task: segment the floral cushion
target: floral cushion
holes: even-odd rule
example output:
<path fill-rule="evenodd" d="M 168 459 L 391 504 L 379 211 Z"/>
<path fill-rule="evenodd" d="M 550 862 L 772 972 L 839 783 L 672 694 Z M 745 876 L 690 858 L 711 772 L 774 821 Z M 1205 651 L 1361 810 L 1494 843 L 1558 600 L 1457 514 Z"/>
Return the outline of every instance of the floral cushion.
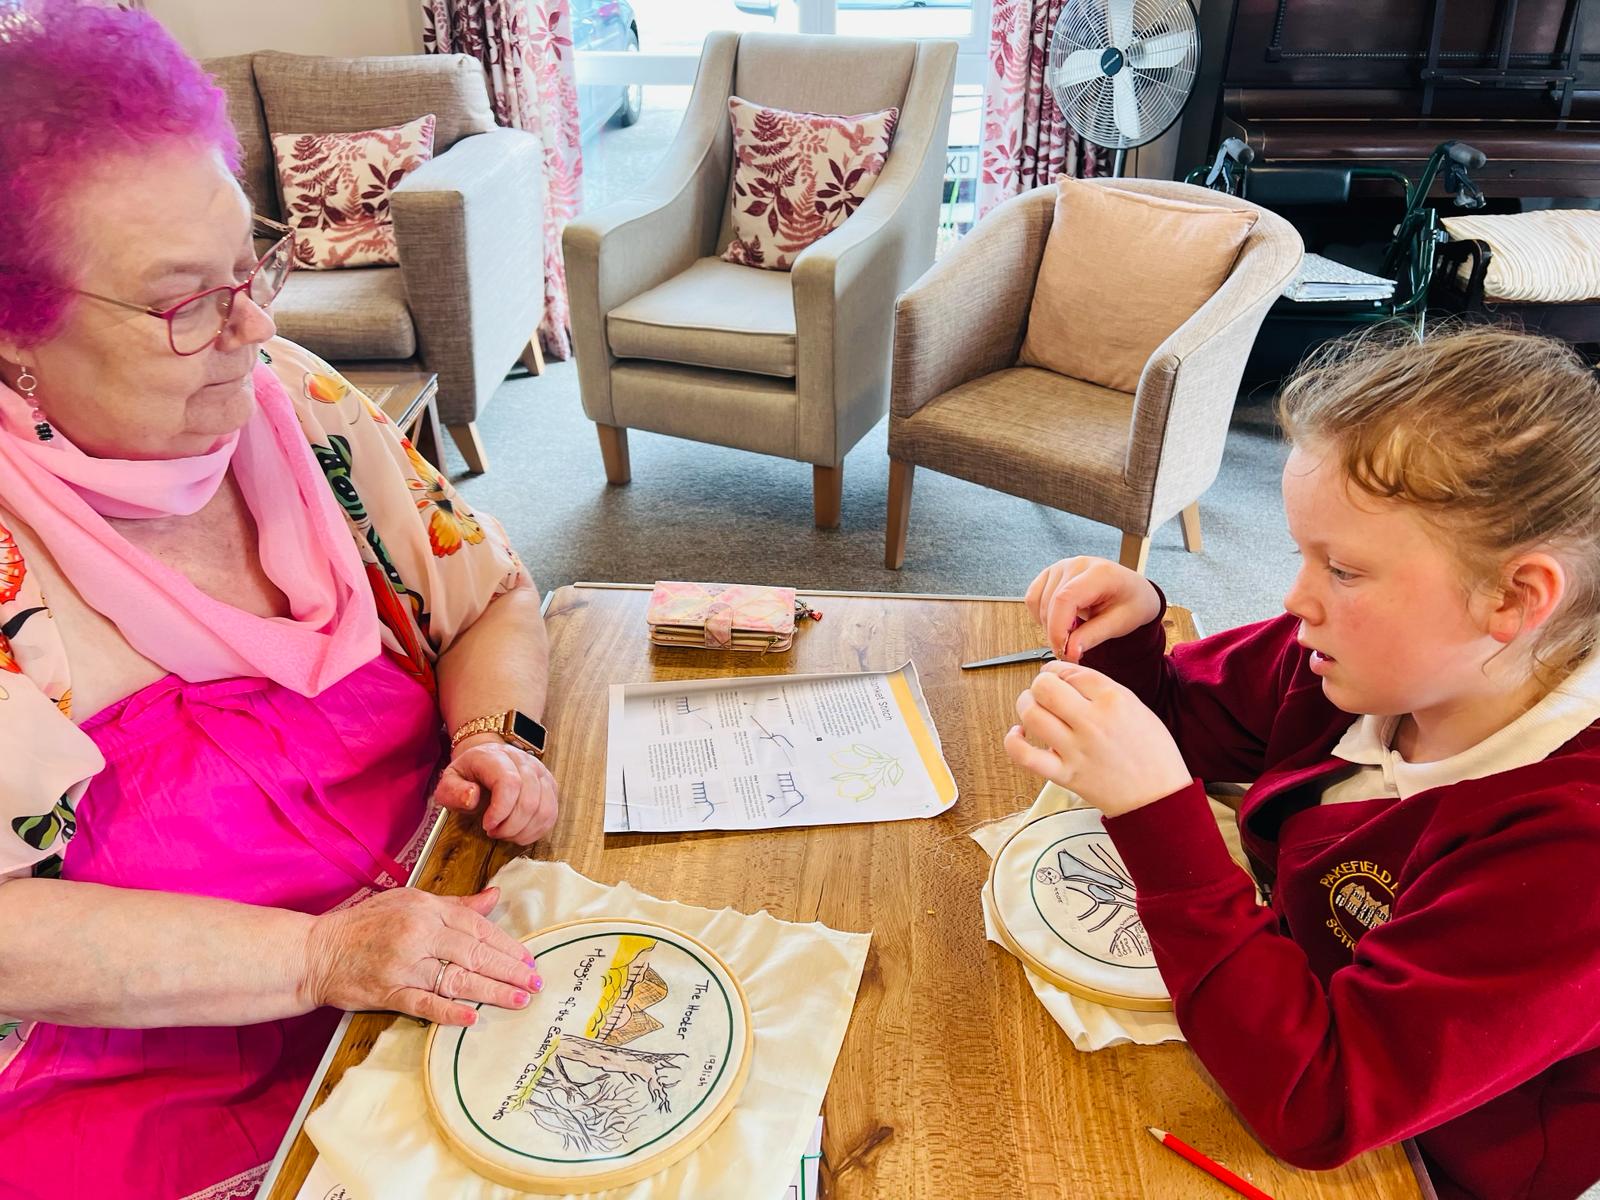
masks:
<path fill-rule="evenodd" d="M 728 102 L 734 142 L 733 240 L 721 256 L 730 263 L 788 271 L 801 251 L 840 225 L 864 200 L 882 170 L 899 117 L 898 108 L 854 116 L 832 116 L 768 108 L 733 96 Z"/>
<path fill-rule="evenodd" d="M 390 194 L 406 174 L 432 158 L 435 116 L 430 114 L 396 127 L 360 132 L 319 134 L 276 134 L 272 136 L 285 221 L 295 232 L 297 265 L 314 269 L 374 265 L 395 265 L 398 261 L 390 207 Z"/>

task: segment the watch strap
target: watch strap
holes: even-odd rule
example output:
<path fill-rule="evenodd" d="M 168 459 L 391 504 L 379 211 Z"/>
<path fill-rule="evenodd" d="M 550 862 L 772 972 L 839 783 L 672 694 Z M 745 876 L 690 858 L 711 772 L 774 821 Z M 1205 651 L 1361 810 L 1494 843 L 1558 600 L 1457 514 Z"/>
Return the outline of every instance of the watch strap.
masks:
<path fill-rule="evenodd" d="M 506 710 L 498 713 L 484 715 L 469 720 L 457 728 L 451 737 L 450 746 L 452 750 L 462 741 L 469 737 L 485 733 L 494 733 L 503 740 L 542 759 L 543 748 L 535 745 L 515 733 L 516 710 Z"/>

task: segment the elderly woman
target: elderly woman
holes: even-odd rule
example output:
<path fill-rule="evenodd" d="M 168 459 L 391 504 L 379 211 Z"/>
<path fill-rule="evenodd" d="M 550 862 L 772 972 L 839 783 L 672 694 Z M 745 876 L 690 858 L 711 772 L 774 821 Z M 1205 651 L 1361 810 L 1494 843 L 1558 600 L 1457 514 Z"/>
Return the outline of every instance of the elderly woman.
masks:
<path fill-rule="evenodd" d="M 537 591 L 493 521 L 472 513 L 371 404 L 315 357 L 275 338 L 270 308 L 291 262 L 290 243 L 256 246 L 221 94 L 148 16 L 56 0 L 0 12 L 0 879 L 0 1195 L 13 1196 L 239 1197 L 253 1193 L 343 1009 L 391 1009 L 443 1023 L 471 1024 L 469 1000 L 516 1008 L 541 984 L 518 943 L 486 920 L 495 897 L 441 898 L 403 888 L 435 804 L 480 813 L 486 834 L 526 845 L 547 834 L 556 819 L 555 783 L 537 758 L 547 659 Z"/>

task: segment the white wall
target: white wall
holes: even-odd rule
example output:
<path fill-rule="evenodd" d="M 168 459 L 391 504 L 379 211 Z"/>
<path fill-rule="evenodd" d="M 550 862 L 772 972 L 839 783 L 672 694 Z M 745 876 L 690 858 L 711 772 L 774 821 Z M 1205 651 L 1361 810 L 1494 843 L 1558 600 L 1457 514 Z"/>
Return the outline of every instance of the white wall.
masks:
<path fill-rule="evenodd" d="M 192 56 L 205 58 L 268 49 L 300 53 L 345 56 L 422 53 L 422 0 L 146 0 L 144 7 L 162 22 Z"/>

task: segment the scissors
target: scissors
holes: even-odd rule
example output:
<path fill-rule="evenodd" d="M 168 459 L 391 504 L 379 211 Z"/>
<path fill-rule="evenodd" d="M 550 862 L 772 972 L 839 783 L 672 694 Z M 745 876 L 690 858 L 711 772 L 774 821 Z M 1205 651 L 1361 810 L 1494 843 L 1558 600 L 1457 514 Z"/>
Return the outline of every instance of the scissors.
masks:
<path fill-rule="evenodd" d="M 1017 663 L 1053 661 L 1058 657 L 1051 648 L 1042 647 L 961 664 L 961 669 L 965 670 Z"/>

